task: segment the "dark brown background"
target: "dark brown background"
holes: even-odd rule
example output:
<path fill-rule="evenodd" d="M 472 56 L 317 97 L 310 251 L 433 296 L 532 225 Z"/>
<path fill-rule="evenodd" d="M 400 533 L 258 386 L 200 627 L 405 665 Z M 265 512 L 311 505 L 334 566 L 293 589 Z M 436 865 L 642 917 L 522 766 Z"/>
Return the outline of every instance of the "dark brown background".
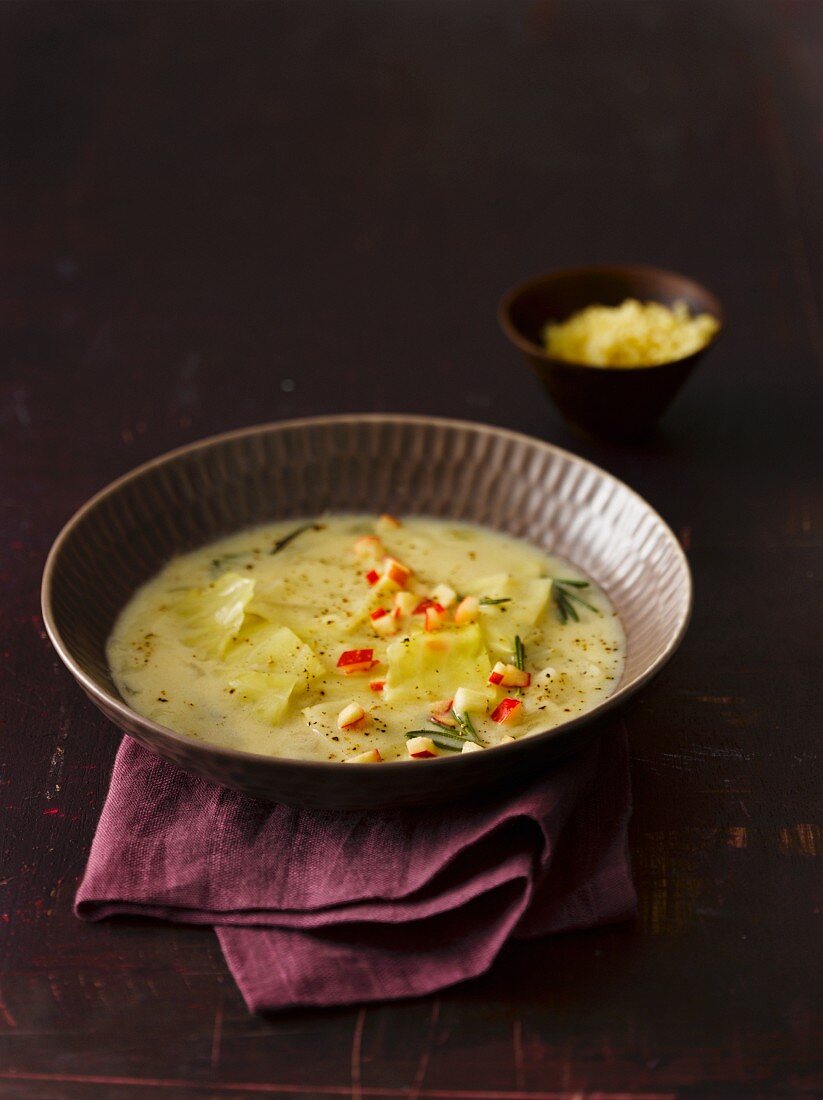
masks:
<path fill-rule="evenodd" d="M 815 2 L 489 3 L 482 0 L 291 3 L 4 4 L 0 9 L 2 100 L 7 123 L 2 156 L 2 705 L 0 793 L 0 1095 L 5 1098 L 362 1097 L 388 1098 L 757 1097 L 823 1095 L 820 1058 L 821 868 L 820 732 L 821 365 L 823 5 Z M 486 978 L 418 1003 L 248 1017 L 210 931 L 143 924 L 83 926 L 70 913 L 118 739 L 55 660 L 37 614 L 38 579 L 50 541 L 75 508 L 106 481 L 162 450 L 225 428 L 297 415 L 347 410 L 409 410 L 491 421 L 559 442 L 606 466 L 649 498 L 681 535 L 696 574 L 696 616 L 682 651 L 629 717 L 636 807 L 631 842 L 641 910 L 637 926 L 511 946 Z M 549 267 L 598 259 L 656 262 L 704 279 L 728 305 L 729 333 L 691 381 L 653 443 L 620 448 L 575 437 L 561 422 L 495 326 L 495 302 L 512 281 Z"/>

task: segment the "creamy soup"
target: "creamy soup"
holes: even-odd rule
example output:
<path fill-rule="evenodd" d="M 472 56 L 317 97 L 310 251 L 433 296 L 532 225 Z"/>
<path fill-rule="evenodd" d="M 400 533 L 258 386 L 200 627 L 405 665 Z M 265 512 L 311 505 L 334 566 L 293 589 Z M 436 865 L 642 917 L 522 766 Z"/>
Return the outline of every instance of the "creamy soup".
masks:
<path fill-rule="evenodd" d="M 603 701 L 618 686 L 626 643 L 620 624 L 604 593 L 570 564 L 517 539 L 471 525 L 431 519 L 338 515 L 302 522 L 277 523 L 247 530 L 175 559 L 138 591 L 120 615 L 108 644 L 108 658 L 118 690 L 134 710 L 174 730 L 218 745 L 272 756 L 364 763 L 428 758 L 482 750 L 558 725 Z"/>

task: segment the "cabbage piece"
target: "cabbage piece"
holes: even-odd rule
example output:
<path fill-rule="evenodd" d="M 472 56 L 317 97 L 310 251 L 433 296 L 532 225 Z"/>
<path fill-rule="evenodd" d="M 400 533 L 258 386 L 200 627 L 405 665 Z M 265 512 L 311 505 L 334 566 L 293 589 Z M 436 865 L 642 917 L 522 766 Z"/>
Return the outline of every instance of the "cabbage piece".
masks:
<path fill-rule="evenodd" d="M 341 702 L 337 701 L 325 701 L 303 709 L 302 712 L 310 729 L 326 737 L 340 736 L 341 732 L 337 726 L 337 718 L 341 709 Z"/>
<path fill-rule="evenodd" d="M 479 622 L 487 645 L 496 656 L 510 659 L 514 649 L 514 639 L 518 634 L 525 644 L 544 615 L 551 592 L 552 580 L 546 577 L 522 578 L 502 574 L 493 578 L 485 578 L 485 587 L 482 594 L 492 599 L 508 598 L 506 603 L 481 606 Z"/>
<path fill-rule="evenodd" d="M 535 627 L 545 612 L 550 596 L 553 582 L 551 578 L 545 577 L 538 577 L 521 582 L 522 595 L 518 596 L 517 600 L 525 622 L 530 626 Z"/>
<path fill-rule="evenodd" d="M 458 629 L 417 633 L 393 643 L 387 649 L 388 672 L 383 696 L 389 702 L 425 699 L 449 698 L 459 686 L 474 687 L 485 691 L 491 667 L 481 631 L 476 623 Z"/>
<path fill-rule="evenodd" d="M 298 693 L 308 689 L 314 679 L 324 675 L 325 667 L 311 648 L 306 644 L 288 627 L 267 623 L 261 625 L 253 625 L 238 637 L 235 645 L 227 656 L 227 664 L 238 670 L 265 673 L 274 673 L 293 678 L 296 682 L 294 690 Z"/>
<path fill-rule="evenodd" d="M 515 579 L 508 573 L 503 572 L 464 582 L 461 586 L 461 591 L 465 594 L 497 599 L 512 596 Z"/>
<path fill-rule="evenodd" d="M 318 617 L 324 609 L 324 598 L 322 592 L 314 588 L 307 588 L 305 584 L 297 584 L 294 579 L 286 577 L 258 578 L 254 598 L 248 610 L 266 619 L 282 622 L 282 610 L 294 610 L 307 617 Z"/>
<path fill-rule="evenodd" d="M 376 587 L 370 589 L 352 609 L 348 614 L 348 620 L 340 620 L 346 634 L 352 634 L 362 630 L 370 625 L 370 614 L 381 606 L 390 611 L 393 607 L 393 600 L 396 589 L 390 592 L 382 591 Z"/>
<path fill-rule="evenodd" d="M 237 699 L 250 706 L 257 716 L 269 724 L 276 725 L 286 717 L 292 695 L 298 684 L 299 678 L 276 672 L 243 671 L 236 674 L 228 682 L 229 688 Z"/>
<path fill-rule="evenodd" d="M 228 572 L 204 588 L 190 590 L 175 606 L 175 610 L 184 622 L 183 643 L 203 656 L 217 658 L 224 656 L 233 639 L 242 629 L 246 608 L 254 593 L 255 582 L 252 578 L 240 576 L 236 573 Z"/>
<path fill-rule="evenodd" d="M 351 602 L 342 602 L 339 594 L 351 591 L 351 575 L 347 573 L 337 586 L 329 584 L 329 577 L 323 577 L 323 584 L 309 586 L 304 582 L 298 583 L 285 577 L 266 582 L 258 581 L 258 587 L 247 611 L 265 620 L 289 627 L 299 636 L 313 645 L 328 639 L 329 631 L 350 632 L 358 626 L 367 625 L 369 612 L 379 605 L 371 590 L 367 591 L 363 605 L 354 607 Z M 340 571 L 335 570 L 331 575 L 335 579 Z"/>
<path fill-rule="evenodd" d="M 279 602 L 266 599 L 258 599 L 257 594 L 247 610 L 267 622 L 280 627 L 288 627 L 299 637 L 311 645 L 317 644 L 332 624 L 328 620 L 334 616 L 322 616 L 323 606 L 318 604 Z"/>

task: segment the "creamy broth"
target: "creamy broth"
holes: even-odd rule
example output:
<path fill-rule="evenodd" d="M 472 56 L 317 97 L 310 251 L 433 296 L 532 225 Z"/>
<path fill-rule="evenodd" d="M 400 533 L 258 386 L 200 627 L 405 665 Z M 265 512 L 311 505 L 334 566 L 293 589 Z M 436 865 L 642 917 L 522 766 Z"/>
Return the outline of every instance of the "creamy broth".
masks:
<path fill-rule="evenodd" d="M 118 690 L 133 709 L 169 728 L 218 745 L 272 756 L 331 761 L 418 759 L 487 747 L 553 727 L 594 707 L 614 691 L 621 677 L 625 642 L 620 623 L 604 593 L 573 566 L 525 542 L 477 526 L 430 519 L 340 515 L 260 526 L 176 558 L 138 591 L 120 615 L 108 643 L 108 658 Z"/>

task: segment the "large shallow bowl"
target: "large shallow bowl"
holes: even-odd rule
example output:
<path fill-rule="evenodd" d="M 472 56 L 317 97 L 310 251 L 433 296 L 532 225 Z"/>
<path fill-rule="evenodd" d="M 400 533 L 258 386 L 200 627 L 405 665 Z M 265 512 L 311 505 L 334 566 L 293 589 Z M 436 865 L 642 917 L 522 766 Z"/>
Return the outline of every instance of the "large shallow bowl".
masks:
<path fill-rule="evenodd" d="M 297 805 L 332 808 L 382 807 L 440 802 L 511 784 L 525 774 L 534 775 L 585 743 L 672 656 L 685 631 L 691 607 L 691 580 L 686 560 L 672 532 L 648 504 L 622 483 L 580 458 L 535 439 L 484 425 L 410 416 L 358 415 L 285 422 L 232 432 L 171 452 L 131 472 L 100 492 L 71 519 L 54 544 L 45 569 L 42 596 L 45 625 L 60 656 L 92 701 L 119 727 L 153 751 L 202 776 L 253 795 Z M 273 758 L 217 747 L 172 731 L 136 713 L 120 698 L 106 663 L 105 646 L 116 617 L 133 593 L 172 556 L 259 522 L 318 514 L 324 511 L 360 511 L 431 515 L 475 522 L 528 540 L 573 561 L 605 589 L 621 617 L 629 641 L 625 671 L 617 692 L 586 715 L 492 751 L 419 762 L 397 762 L 368 767 Z"/>

